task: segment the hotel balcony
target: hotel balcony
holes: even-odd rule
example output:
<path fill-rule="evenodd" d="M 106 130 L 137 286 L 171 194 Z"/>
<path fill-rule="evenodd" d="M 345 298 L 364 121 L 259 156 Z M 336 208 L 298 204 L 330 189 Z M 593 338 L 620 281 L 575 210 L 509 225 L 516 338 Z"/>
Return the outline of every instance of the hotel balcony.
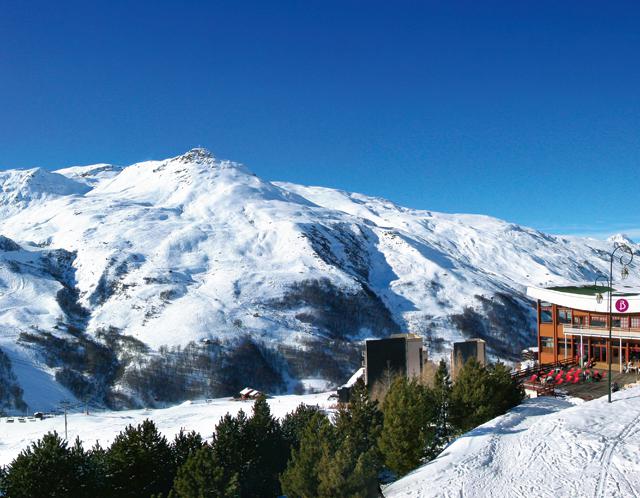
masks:
<path fill-rule="evenodd" d="M 563 325 L 562 328 L 564 334 L 568 336 L 578 336 L 589 337 L 608 338 L 609 336 L 609 331 L 608 327 L 592 327 L 586 326 L 582 327 L 573 325 Z M 626 328 L 612 327 L 612 339 L 623 339 L 627 340 L 629 339 L 640 340 L 640 328 Z"/>

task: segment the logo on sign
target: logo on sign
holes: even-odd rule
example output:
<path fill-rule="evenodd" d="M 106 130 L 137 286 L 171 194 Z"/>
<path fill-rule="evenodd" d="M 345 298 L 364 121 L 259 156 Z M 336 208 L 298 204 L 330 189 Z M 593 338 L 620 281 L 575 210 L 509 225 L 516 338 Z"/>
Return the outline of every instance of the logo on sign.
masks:
<path fill-rule="evenodd" d="M 615 307 L 618 312 L 626 312 L 629 308 L 629 304 L 627 300 L 625 299 L 618 299 L 615 304 Z"/>

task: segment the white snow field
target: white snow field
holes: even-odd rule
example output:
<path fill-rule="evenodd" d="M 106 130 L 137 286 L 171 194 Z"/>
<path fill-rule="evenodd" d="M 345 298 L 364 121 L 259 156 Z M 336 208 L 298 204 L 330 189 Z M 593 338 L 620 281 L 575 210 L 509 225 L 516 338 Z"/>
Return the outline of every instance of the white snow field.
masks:
<path fill-rule="evenodd" d="M 454 441 L 439 457 L 390 485 L 384 491 L 385 498 L 468 497 L 568 497 L 636 497 L 640 495 L 640 386 L 614 393 L 612 404 L 608 404 L 606 396 L 589 402 L 542 397 L 529 400 L 507 413 L 473 430 Z"/>
<path fill-rule="evenodd" d="M 121 167 L 104 164 L 71 167 L 52 172 L 40 169 L 0 171 L 0 236 L 0 273 L 0 350 L 12 363 L 6 367 L 0 354 L 0 378 L 24 390 L 23 399 L 31 410 L 51 410 L 61 399 L 78 400 L 85 395 L 76 387 L 82 383 L 99 384 L 87 358 L 62 356 L 62 348 L 76 348 L 80 339 L 103 344 L 105 329 L 138 340 L 138 357 L 155 358 L 160 348 L 216 342 L 223 348 L 241 338 L 249 338 L 263 357 L 274 355 L 269 361 L 280 377 L 265 387 L 246 381 L 254 387 L 282 393 L 300 386 L 313 390 L 339 385 L 359 366 L 357 355 L 335 360 L 350 344 L 372 336 L 406 331 L 423 335 L 432 358 L 448 355 L 451 342 L 473 336 L 486 338 L 491 358 L 511 359 L 535 341 L 535 314 L 525 294 L 526 287 L 593 282 L 598 271 L 608 270 L 607 253 L 613 241 L 554 236 L 487 216 L 439 213 L 402 207 L 384 199 L 327 188 L 303 186 L 262 180 L 241 164 L 217 159 L 205 149 L 194 149 L 178 157 Z M 146 395 L 117 377 L 95 390 L 118 392 L 123 406 L 148 404 L 158 393 Z M 0 401 L 0 409 L 22 413 L 6 399 Z M 117 353 L 123 372 L 131 371 L 120 349 Z M 640 285 L 639 272 L 633 271 L 628 285 Z M 105 405 L 101 394 L 92 400 Z M 313 362 L 324 351 L 326 358 Z"/>
<path fill-rule="evenodd" d="M 147 419 L 152 420 L 163 435 L 170 440 L 182 429 L 189 431 L 194 430 L 210 441 L 216 424 L 227 412 L 235 416 L 241 409 L 250 416 L 252 409 L 253 401 L 236 401 L 229 398 L 208 400 L 188 401 L 170 408 L 91 412 L 87 415 L 82 413 L 71 413 L 67 415 L 68 423 L 68 440 L 72 443 L 78 437 L 83 441 L 83 445 L 88 450 L 97 440 L 103 448 L 109 446 L 115 437 L 128 425 L 136 425 Z M 42 420 L 19 422 L 18 417 L 11 417 L 12 423 L 7 423 L 8 417 L 0 418 L 0 466 L 8 464 L 24 449 L 50 431 L 56 431 L 64 437 L 64 415 L 58 415 Z M 336 400 L 328 400 L 330 393 L 321 393 L 308 395 L 284 395 L 267 399 L 273 416 L 280 418 L 295 410 L 301 403 L 318 406 L 322 409 L 330 411 Z"/>

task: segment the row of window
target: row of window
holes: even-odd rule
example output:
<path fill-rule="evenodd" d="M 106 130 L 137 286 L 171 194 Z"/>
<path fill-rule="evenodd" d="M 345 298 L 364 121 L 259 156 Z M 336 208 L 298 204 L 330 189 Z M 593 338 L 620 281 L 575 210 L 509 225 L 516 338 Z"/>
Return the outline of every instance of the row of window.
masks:
<path fill-rule="evenodd" d="M 560 308 L 558 311 L 557 321 L 561 324 L 572 324 L 579 327 L 584 327 L 588 326 L 595 327 L 607 327 L 608 324 L 607 315 L 576 316 L 572 318 L 572 311 Z M 640 317 L 617 316 L 613 316 L 612 321 L 612 326 L 618 328 L 640 328 Z M 551 306 L 541 306 L 540 319 L 541 323 L 553 323 L 553 314 Z"/>
<path fill-rule="evenodd" d="M 589 343 L 586 339 L 582 345 L 582 354 L 589 358 L 593 358 L 597 361 L 606 361 L 606 356 L 607 348 L 605 339 L 591 338 L 589 348 Z M 566 346 L 564 339 L 558 339 L 557 344 L 558 353 L 560 356 L 569 355 L 577 356 L 581 354 L 580 341 L 575 340 L 572 348 L 570 341 L 567 341 Z M 636 361 L 640 358 L 640 346 L 636 343 L 631 344 L 625 343 L 622 349 L 623 358 L 628 355 L 629 359 Z M 553 337 L 541 337 L 541 350 L 544 352 L 553 352 Z M 619 361 L 620 350 L 617 341 L 612 344 L 612 358 Z"/>

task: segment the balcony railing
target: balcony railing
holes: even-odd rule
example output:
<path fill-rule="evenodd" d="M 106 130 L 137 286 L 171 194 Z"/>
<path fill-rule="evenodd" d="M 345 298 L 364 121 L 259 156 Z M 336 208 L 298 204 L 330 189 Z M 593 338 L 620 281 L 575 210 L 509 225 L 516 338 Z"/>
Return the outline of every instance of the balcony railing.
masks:
<path fill-rule="evenodd" d="M 566 335 L 578 335 L 596 337 L 609 337 L 609 331 L 608 327 L 571 326 L 565 325 L 563 327 L 563 333 Z M 612 327 L 612 337 L 618 339 L 635 339 L 640 340 L 640 328 L 628 328 Z"/>

